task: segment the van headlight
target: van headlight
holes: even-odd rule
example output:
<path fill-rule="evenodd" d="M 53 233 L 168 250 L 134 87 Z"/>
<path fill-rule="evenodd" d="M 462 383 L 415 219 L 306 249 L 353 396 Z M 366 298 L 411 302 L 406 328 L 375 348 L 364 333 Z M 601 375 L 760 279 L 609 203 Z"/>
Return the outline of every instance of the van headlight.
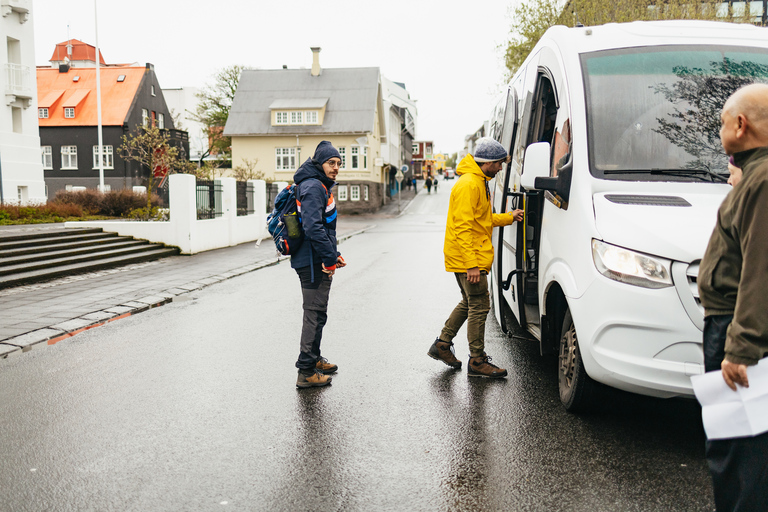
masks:
<path fill-rule="evenodd" d="M 668 287 L 673 285 L 670 272 L 671 264 L 669 260 L 650 256 L 612 245 L 593 239 L 592 244 L 592 253 L 594 262 L 597 269 L 601 274 L 611 279 L 628 284 L 649 288 L 661 288 Z"/>

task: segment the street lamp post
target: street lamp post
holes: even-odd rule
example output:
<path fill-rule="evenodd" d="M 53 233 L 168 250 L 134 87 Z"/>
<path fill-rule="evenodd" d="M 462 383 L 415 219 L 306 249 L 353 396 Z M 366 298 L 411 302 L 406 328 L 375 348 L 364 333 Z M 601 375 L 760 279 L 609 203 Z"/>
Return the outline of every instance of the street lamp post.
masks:
<path fill-rule="evenodd" d="M 99 191 L 105 192 L 104 176 L 103 153 L 102 113 L 100 75 L 100 54 L 98 38 L 98 25 L 97 0 L 94 0 L 95 32 L 95 42 L 96 46 L 95 50 L 96 72 L 97 116 L 98 147 L 97 156 L 98 154 L 99 182 Z"/>

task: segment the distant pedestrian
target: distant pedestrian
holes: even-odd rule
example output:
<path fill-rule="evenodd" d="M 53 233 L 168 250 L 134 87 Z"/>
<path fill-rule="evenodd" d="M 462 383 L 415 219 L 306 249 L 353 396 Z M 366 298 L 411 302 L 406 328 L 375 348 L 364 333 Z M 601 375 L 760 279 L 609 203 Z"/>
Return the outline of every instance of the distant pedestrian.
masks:
<path fill-rule="evenodd" d="M 734 186 L 719 208 L 715 227 L 700 265 L 698 284 L 701 302 L 705 310 L 703 341 L 705 371 L 721 370 L 726 384 L 736 392 L 738 386 L 749 387 L 746 369 L 768 355 L 768 84 L 753 84 L 737 90 L 726 102 L 722 110 L 720 137 L 725 152 L 733 157 L 731 179 L 741 170 L 741 179 L 729 180 Z M 706 455 L 713 482 L 716 511 L 768 511 L 768 431 L 755 436 L 706 441 Z"/>
<path fill-rule="evenodd" d="M 435 193 L 437 193 L 438 185 L 438 177 L 436 176 L 433 180 L 432 185 L 434 189 Z"/>
<path fill-rule="evenodd" d="M 431 193 L 432 183 L 432 178 L 430 174 L 428 174 L 426 179 L 425 181 L 425 185 L 428 191 L 428 195 L 429 194 Z"/>
<path fill-rule="evenodd" d="M 296 365 L 298 369 L 297 388 L 324 386 L 331 383 L 330 374 L 336 372 L 338 367 L 321 356 L 320 346 L 323 328 L 327 320 L 327 309 L 332 278 L 337 268 L 347 266 L 337 249 L 336 228 L 337 211 L 332 189 L 341 164 L 340 153 L 327 141 L 322 141 L 317 147 L 313 157 L 306 160 L 295 173 L 294 180 L 298 188 L 297 203 L 305 238 L 297 253 L 291 257 L 291 267 L 295 269 L 301 284 L 303 300 L 303 322 L 300 343 L 300 353 Z"/>
<path fill-rule="evenodd" d="M 412 184 L 414 189 L 414 193 L 415 195 L 418 194 L 418 190 L 417 181 L 415 177 L 415 175 L 412 180 Z"/>
<path fill-rule="evenodd" d="M 489 188 L 487 182 L 497 174 L 508 159 L 507 153 L 501 144 L 490 138 L 486 137 L 478 140 L 475 155 L 468 154 L 458 166 L 460 177 L 451 190 L 444 246 L 445 270 L 453 273 L 460 289 L 462 299 L 448 318 L 439 336 L 429 349 L 428 355 L 456 369 L 460 369 L 462 364 L 455 356 L 453 349 L 453 340 L 464 323 L 468 321 L 467 331 L 470 353 L 468 375 L 474 377 L 503 378 L 507 375 L 507 371 L 494 365 L 484 349 L 485 322 L 490 308 L 487 274 L 491 267 L 494 257 L 494 250 L 491 241 L 492 227 L 509 225 L 523 219 L 523 210 L 516 210 L 503 214 L 492 213 Z"/>

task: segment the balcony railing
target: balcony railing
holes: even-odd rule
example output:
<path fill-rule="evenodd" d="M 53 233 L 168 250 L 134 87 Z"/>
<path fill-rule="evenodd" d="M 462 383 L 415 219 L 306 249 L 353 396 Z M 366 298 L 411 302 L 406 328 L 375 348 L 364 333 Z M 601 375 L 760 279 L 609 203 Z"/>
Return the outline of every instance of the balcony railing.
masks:
<path fill-rule="evenodd" d="M 31 97 L 33 92 L 31 76 L 31 67 L 22 65 L 9 63 L 5 65 L 5 84 L 7 92 L 18 96 Z"/>

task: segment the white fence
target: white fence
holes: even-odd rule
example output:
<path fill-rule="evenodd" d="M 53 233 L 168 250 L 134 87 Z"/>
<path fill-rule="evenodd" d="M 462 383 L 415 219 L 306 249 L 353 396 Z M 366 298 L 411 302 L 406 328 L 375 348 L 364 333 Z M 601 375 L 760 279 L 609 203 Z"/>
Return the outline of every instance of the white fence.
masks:
<path fill-rule="evenodd" d="M 232 178 L 219 178 L 222 185 L 222 216 L 214 219 L 197 220 L 196 189 L 196 179 L 193 175 L 177 174 L 169 176 L 170 210 L 170 222 L 107 221 L 67 222 L 65 227 L 100 227 L 105 231 L 161 243 L 180 248 L 182 254 L 193 254 L 209 250 L 232 246 L 269 237 L 266 227 L 266 183 L 262 180 L 252 180 L 254 213 L 246 216 L 237 216 L 236 180 Z"/>

